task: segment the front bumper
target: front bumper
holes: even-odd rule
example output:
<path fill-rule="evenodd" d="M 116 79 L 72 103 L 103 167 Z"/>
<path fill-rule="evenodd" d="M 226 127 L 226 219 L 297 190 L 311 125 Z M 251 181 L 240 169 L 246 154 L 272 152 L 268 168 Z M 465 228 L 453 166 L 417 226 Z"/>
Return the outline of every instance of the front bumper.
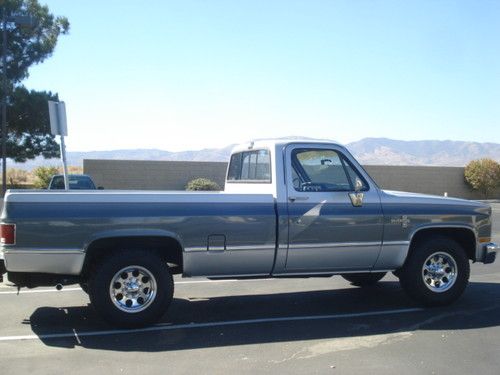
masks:
<path fill-rule="evenodd" d="M 500 249 L 499 245 L 495 243 L 488 243 L 484 245 L 483 246 L 483 263 L 486 264 L 490 264 L 494 262 L 495 262 L 497 253 Z"/>

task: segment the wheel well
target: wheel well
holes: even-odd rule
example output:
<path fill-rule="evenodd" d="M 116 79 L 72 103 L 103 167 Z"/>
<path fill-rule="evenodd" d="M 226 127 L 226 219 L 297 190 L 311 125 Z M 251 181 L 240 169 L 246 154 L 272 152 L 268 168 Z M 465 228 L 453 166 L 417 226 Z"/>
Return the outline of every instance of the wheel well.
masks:
<path fill-rule="evenodd" d="M 90 268 L 101 259 L 113 253 L 126 249 L 140 249 L 154 252 L 166 263 L 168 263 L 172 274 L 182 273 L 183 267 L 182 247 L 176 239 L 170 237 L 150 236 L 134 236 L 130 237 L 121 237 L 100 239 L 93 242 L 87 248 L 85 260 L 82 272 L 82 279 L 86 280 Z"/>
<path fill-rule="evenodd" d="M 467 257 L 473 261 L 475 261 L 476 255 L 476 239 L 474 234 L 472 230 L 465 228 L 426 228 L 428 229 L 423 229 L 416 232 L 411 241 L 410 248 L 410 252 L 415 245 L 431 236 L 441 236 L 450 238 L 456 241 L 463 247 L 466 252 Z"/>

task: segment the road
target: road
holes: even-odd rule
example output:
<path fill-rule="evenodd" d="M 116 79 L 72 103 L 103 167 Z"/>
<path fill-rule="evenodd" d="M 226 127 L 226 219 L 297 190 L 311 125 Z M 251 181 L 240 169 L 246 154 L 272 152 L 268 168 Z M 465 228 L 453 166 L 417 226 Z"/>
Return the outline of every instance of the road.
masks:
<path fill-rule="evenodd" d="M 177 279 L 174 301 L 168 313 L 158 325 L 140 330 L 115 330 L 99 320 L 88 302 L 86 294 L 78 288 L 69 287 L 60 292 L 45 288 L 22 292 L 18 296 L 12 287 L 0 283 L 0 370 L 2 374 L 104 373 L 108 374 L 173 373 L 183 374 L 200 373 L 347 374 L 390 374 L 394 373 L 417 374 L 498 374 L 500 366 L 500 262 L 491 265 L 473 264 L 470 284 L 463 297 L 451 307 L 422 310 L 404 295 L 395 277 L 387 275 L 378 286 L 362 289 L 351 286 L 341 278 L 281 279 L 212 282 L 204 279 Z M 494 204 L 494 240 L 500 243 L 500 204 Z"/>

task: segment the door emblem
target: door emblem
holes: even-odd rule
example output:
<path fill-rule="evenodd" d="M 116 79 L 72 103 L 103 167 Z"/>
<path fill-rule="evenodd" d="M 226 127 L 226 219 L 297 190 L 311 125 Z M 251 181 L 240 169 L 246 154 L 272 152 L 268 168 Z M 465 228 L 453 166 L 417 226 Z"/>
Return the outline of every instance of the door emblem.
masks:
<path fill-rule="evenodd" d="M 410 220 L 406 215 L 402 215 L 404 216 L 393 218 L 391 220 L 391 224 L 399 224 L 403 227 L 401 228 L 407 228 L 410 222 Z"/>

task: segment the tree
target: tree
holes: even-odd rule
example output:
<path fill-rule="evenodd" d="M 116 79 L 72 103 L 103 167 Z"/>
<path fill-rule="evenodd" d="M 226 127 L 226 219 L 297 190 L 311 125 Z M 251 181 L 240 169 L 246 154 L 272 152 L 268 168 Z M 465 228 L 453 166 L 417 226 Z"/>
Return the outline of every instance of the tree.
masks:
<path fill-rule="evenodd" d="M 473 190 L 479 190 L 483 195 L 486 200 L 492 192 L 499 188 L 500 184 L 500 164 L 494 160 L 487 158 L 480 159 L 471 161 L 465 168 L 464 174 L 466 182 L 470 185 Z"/>
<path fill-rule="evenodd" d="M 52 166 L 48 167 L 42 166 L 35 168 L 32 172 L 35 178 L 34 181 L 34 185 L 36 188 L 43 189 L 47 189 L 49 185 L 51 179 L 53 175 L 58 174 L 59 174 L 59 169 L 56 167 Z"/>
<path fill-rule="evenodd" d="M 209 179 L 203 178 L 197 178 L 188 182 L 186 186 L 186 190 L 191 191 L 217 191 L 221 190 L 218 184 L 215 182 Z"/>
<path fill-rule="evenodd" d="M 66 17 L 56 17 L 50 13 L 48 7 L 40 5 L 37 0 L 1 0 L 0 3 L 2 10 L 7 17 L 12 16 L 31 16 L 35 24 L 31 27 L 21 27 L 7 26 L 7 76 L 9 81 L 13 86 L 28 77 L 28 69 L 31 65 L 43 62 L 46 58 L 51 56 L 57 43 L 58 38 L 60 34 L 67 34 L 69 30 L 69 22 Z"/>
<path fill-rule="evenodd" d="M 6 27 L 7 39 L 6 73 L 7 77 L 6 90 L 0 84 L 0 91 L 1 97 L 7 96 L 8 116 L 7 156 L 18 162 L 23 162 L 42 154 L 46 158 L 57 157 L 59 153 L 58 146 L 50 132 L 48 116 L 47 100 L 58 100 L 57 95 L 47 92 L 29 91 L 18 84 L 29 76 L 28 68 L 34 64 L 40 63 L 53 54 L 59 35 L 69 33 L 69 23 L 66 17 L 56 17 L 50 13 L 48 7 L 40 5 L 37 0 L 0 0 L 2 15 L 8 18 L 14 16 L 30 16 L 34 21 L 32 27 L 26 27 L 18 26 L 8 22 Z M 0 37 L 0 46 L 3 42 Z"/>
<path fill-rule="evenodd" d="M 8 110 L 8 115 L 9 131 L 7 141 L 7 156 L 17 162 L 24 162 L 37 156 L 41 155 L 46 158 L 54 158 L 60 156 L 59 146 L 50 132 L 50 125 L 47 100 L 58 101 L 58 96 L 49 92 L 28 91 L 25 87 L 21 86 L 15 88 L 13 92 Z"/>

